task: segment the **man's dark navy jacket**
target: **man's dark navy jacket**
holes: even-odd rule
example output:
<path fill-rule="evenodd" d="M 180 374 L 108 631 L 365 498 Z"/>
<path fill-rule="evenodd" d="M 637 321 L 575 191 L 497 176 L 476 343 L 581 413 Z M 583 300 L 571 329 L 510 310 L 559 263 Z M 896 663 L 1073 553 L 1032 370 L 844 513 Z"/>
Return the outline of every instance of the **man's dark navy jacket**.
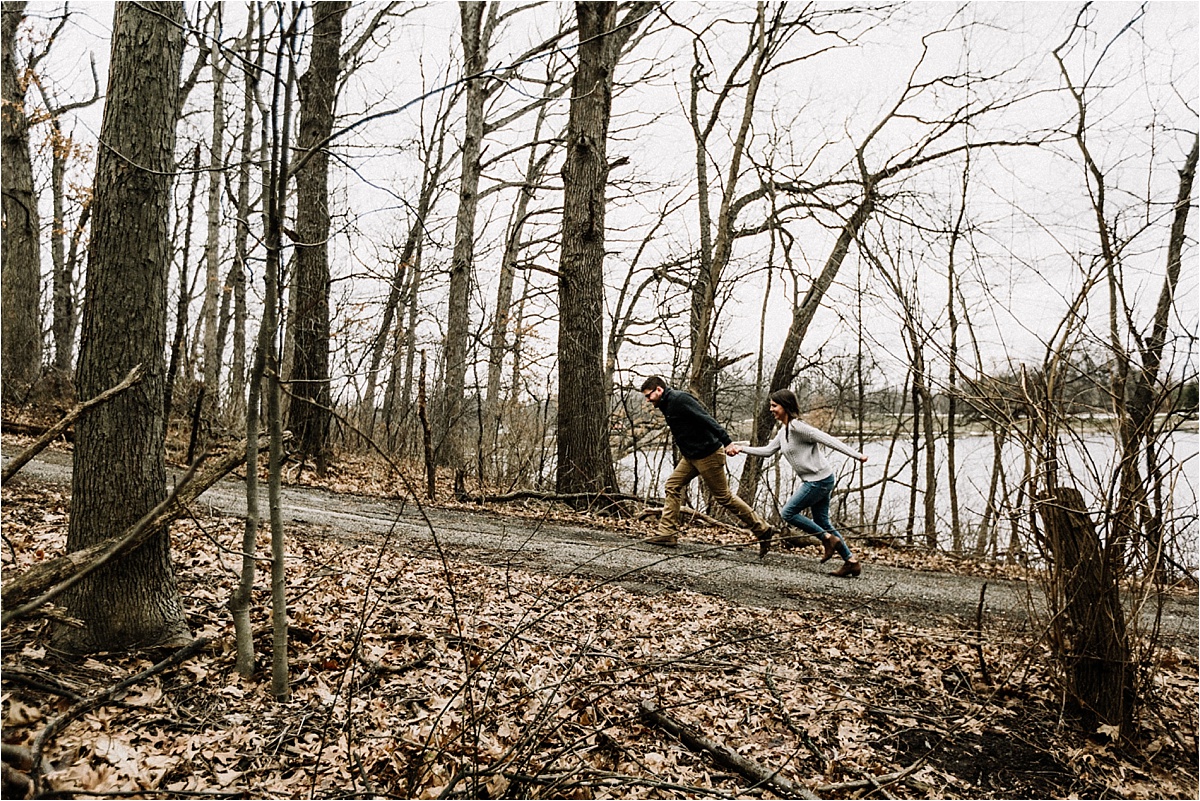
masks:
<path fill-rule="evenodd" d="M 683 456 L 689 459 L 697 459 L 709 456 L 732 441 L 725 429 L 709 414 L 695 397 L 687 391 L 665 388 L 657 408 L 662 412 L 674 438 L 676 444 Z"/>

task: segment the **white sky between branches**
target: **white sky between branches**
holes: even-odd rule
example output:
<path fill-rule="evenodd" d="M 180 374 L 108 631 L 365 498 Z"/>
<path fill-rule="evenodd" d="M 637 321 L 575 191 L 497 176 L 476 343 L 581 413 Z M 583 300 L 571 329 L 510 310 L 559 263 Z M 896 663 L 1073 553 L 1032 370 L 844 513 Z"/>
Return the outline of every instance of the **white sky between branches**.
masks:
<path fill-rule="evenodd" d="M 981 230 L 974 243 L 983 255 L 981 263 L 962 267 L 985 359 L 1037 362 L 1081 277 L 1074 263 L 1099 250 L 1076 149 L 1067 141 L 1044 149 L 980 154 L 973 159 L 970 214 Z M 1118 40 L 1097 72 L 1098 83 L 1112 84 L 1096 94 L 1089 142 L 1123 190 L 1173 199 L 1179 166 L 1197 126 L 1197 3 L 1155 2 L 1135 29 Z M 880 119 L 916 63 L 921 35 L 948 25 L 959 6 L 945 2 L 904 5 L 896 21 L 868 34 L 855 46 L 790 67 L 763 95 L 755 135 L 782 140 L 799 161 L 822 149 L 813 177 L 826 177 L 847 158 L 849 144 Z M 386 286 L 374 277 L 387 273 L 390 254 L 381 244 L 401 240 L 408 224 L 404 203 L 414 197 L 419 168 L 399 146 L 416 134 L 420 110 L 416 109 L 364 126 L 338 142 L 342 164 L 332 175 L 338 221 L 331 251 L 343 341 L 369 337 Z M 694 170 L 694 148 L 683 115 L 690 51 L 681 29 L 665 30 L 661 18 L 654 34 L 622 65 L 621 77 L 639 76 L 655 60 L 654 76 L 626 89 L 615 99 L 609 157 L 630 159 L 612 177 L 676 187 L 631 200 L 619 189 L 610 193 L 608 275 L 615 288 L 658 206 L 688 182 Z M 1062 83 L 1050 51 L 1064 39 L 1081 3 L 983 3 L 970 5 L 956 19 L 982 23 L 968 34 L 957 30 L 934 37 L 924 77 L 965 63 L 985 73 L 1007 68 L 1007 80 L 1053 91 Z M 457 3 L 437 2 L 399 21 L 373 62 L 351 80 L 338 108 L 344 122 L 401 104 L 461 76 Z M 61 100 L 84 97 L 92 90 L 87 57 L 94 54 L 103 89 L 107 66 L 111 3 L 73 3 L 74 22 L 43 65 Z M 720 347 L 725 354 L 756 351 L 767 246 L 742 240 L 735 249 L 734 294 L 724 311 Z M 852 252 L 806 340 L 805 351 L 839 352 L 852 346 L 859 261 Z M 480 206 L 475 320 L 492 315 L 499 246 L 513 195 Z M 873 352 L 894 385 L 902 381 L 905 358 L 894 302 L 873 281 L 864 303 Z M 506 24 L 491 52 L 490 64 L 505 65 L 573 13 L 571 4 L 547 4 Z M 1194 209 L 1173 331 L 1192 337 L 1175 356 L 1175 369 L 1195 370 L 1194 343 L 1198 317 L 1197 215 Z M 1163 266 L 1164 231 L 1127 255 L 1130 298 L 1144 323 L 1157 297 Z M 922 278 L 922 309 L 931 324 L 944 325 L 944 253 L 914 238 L 898 243 Z M 1095 6 L 1095 31 L 1070 63 L 1081 76 L 1120 27 L 1136 15 L 1138 3 L 1110 2 Z M 693 203 L 673 217 L 651 244 L 647 264 L 695 249 L 699 243 Z M 1066 122 L 1071 116 L 1067 97 L 1050 95 L 1018 107 L 1002 123 L 1014 132 Z M 814 275 L 830 251 L 835 233 L 802 220 L 791 224 L 800 273 Z M 786 329 L 794 286 L 777 278 L 771 289 L 765 348 L 768 361 L 777 354 Z M 445 269 L 452 241 L 453 197 L 446 198 L 436 215 L 426 253 L 429 269 Z M 698 25 L 718 15 L 747 19 L 754 9 L 747 3 L 670 4 L 670 18 Z M 208 140 L 211 89 L 203 84 L 194 91 L 179 143 Z M 937 205 L 957 204 L 958 169 L 925 171 L 913 183 Z M 553 276 L 534 272 L 531 280 L 544 291 L 533 306 L 543 320 L 554 315 Z M 543 375 L 553 369 L 554 325 L 544 321 L 537 330 Z M 99 103 L 74 122 L 76 136 L 94 142 L 100 119 Z M 712 56 L 720 62 L 743 45 L 741 31 L 713 41 Z M 513 81 L 499 93 L 498 105 L 516 104 L 537 87 Z M 243 4 L 227 3 L 225 37 L 241 34 Z M 648 370 L 662 355 L 628 348 L 627 367 Z M 899 130 L 882 137 L 876 153 L 895 152 L 912 132 Z M 424 317 L 423 336 L 433 345 L 441 338 L 436 306 Z M 488 155 L 529 135 L 516 129 L 488 142 Z M 29 3 L 29 16 L 48 18 L 62 7 L 57 3 Z M 489 179 L 513 179 L 518 157 L 493 169 Z M 376 4 L 354 5 L 347 24 L 369 17 Z M 228 108 L 241 104 L 237 75 L 231 76 Z M 1118 191 L 1112 199 L 1132 212 L 1137 204 Z M 674 336 L 686 339 L 686 317 L 675 322 Z M 1107 300 L 1098 292 L 1090 307 L 1101 315 Z M 556 255 L 546 254 L 537 263 L 556 268 Z M 547 227 L 558 225 L 561 215 L 542 215 Z M 565 99 L 556 113 L 555 126 L 565 121 Z"/>

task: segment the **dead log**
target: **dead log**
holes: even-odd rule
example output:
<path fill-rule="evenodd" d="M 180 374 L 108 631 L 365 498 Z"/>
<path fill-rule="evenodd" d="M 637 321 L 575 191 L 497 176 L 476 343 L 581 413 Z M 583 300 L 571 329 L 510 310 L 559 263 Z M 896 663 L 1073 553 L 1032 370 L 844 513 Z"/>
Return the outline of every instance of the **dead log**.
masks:
<path fill-rule="evenodd" d="M 3 419 L 0 423 L 0 431 L 6 434 L 24 436 L 41 437 L 54 426 L 43 424 L 31 423 L 8 419 Z M 74 432 L 71 427 L 60 434 L 65 441 L 74 442 Z"/>
<path fill-rule="evenodd" d="M 139 546 L 157 530 L 180 516 L 189 505 L 224 476 L 244 462 L 246 449 L 242 443 L 201 469 L 202 462 L 195 463 L 176 485 L 170 496 L 125 532 L 88 548 L 69 553 L 30 568 L 12 578 L 7 578 L 0 589 L 0 600 L 7 611 L 0 620 L 0 627 L 38 608 L 86 575 L 113 558 Z"/>
<path fill-rule="evenodd" d="M 819 797 L 803 786 L 780 775 L 778 771 L 742 756 L 731 748 L 720 742 L 698 734 L 681 722 L 670 717 L 657 708 L 652 702 L 644 701 L 640 704 L 640 712 L 644 719 L 675 736 L 693 751 L 708 753 L 722 766 L 735 772 L 757 785 L 767 786 L 775 793 L 784 797 L 807 799 L 818 799 Z"/>
<path fill-rule="evenodd" d="M 598 509 L 604 512 L 616 511 L 620 515 L 626 517 L 636 517 L 628 505 L 644 503 L 643 499 L 637 496 L 614 492 L 596 492 L 556 493 L 532 490 L 518 490 L 513 492 L 498 494 L 471 494 L 463 492 L 456 492 L 456 499 L 461 502 L 481 504 L 492 503 L 507 503 L 524 500 L 533 500 L 564 503 L 576 509 L 584 507 Z"/>
<path fill-rule="evenodd" d="M 63 697 L 73 702 L 81 701 L 83 697 L 79 692 L 80 688 L 41 669 L 17 665 L 5 665 L 3 669 L 3 679 L 6 684 L 17 683 L 42 692 L 52 693 Z M 10 761 L 6 755 L 5 761 Z"/>
<path fill-rule="evenodd" d="M 95 406 L 105 403 L 132 386 L 140 380 L 143 374 L 141 364 L 133 368 L 119 384 L 104 391 L 89 400 L 77 404 L 61 419 L 47 430 L 32 444 L 24 451 L 9 462 L 0 474 L 0 485 L 4 484 L 26 464 L 56 439 L 84 413 Z"/>
<path fill-rule="evenodd" d="M 690 507 L 682 506 L 680 510 L 680 519 L 685 523 L 697 524 L 734 531 L 744 531 L 740 527 L 720 520 Z M 661 517 L 663 511 L 663 507 L 651 507 L 644 510 L 637 515 L 637 519 L 645 519 Z"/>
<path fill-rule="evenodd" d="M 3 763 L 0 767 L 0 794 L 5 798 L 29 798 L 32 790 L 32 782 L 25 774 L 12 767 L 7 763 Z"/>

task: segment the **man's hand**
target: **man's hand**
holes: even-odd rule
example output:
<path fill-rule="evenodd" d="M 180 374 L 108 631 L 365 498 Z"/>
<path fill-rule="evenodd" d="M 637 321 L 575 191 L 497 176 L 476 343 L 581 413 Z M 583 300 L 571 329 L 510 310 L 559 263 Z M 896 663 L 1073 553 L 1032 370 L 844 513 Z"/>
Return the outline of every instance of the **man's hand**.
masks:
<path fill-rule="evenodd" d="M 728 456 L 733 456 L 737 455 L 740 451 L 740 446 L 736 443 L 731 443 L 725 447 L 725 451 Z"/>

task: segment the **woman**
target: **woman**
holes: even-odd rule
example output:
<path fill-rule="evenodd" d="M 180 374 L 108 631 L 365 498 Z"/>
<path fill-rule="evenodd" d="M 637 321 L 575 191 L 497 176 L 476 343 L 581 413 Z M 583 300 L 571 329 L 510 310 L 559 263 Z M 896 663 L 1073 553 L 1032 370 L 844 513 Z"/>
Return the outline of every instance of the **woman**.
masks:
<path fill-rule="evenodd" d="M 865 463 L 868 458 L 834 437 L 800 420 L 800 411 L 796 395 L 788 388 L 770 394 L 770 412 L 782 425 L 775 437 L 766 446 L 754 447 L 739 443 L 732 444 L 733 453 L 741 452 L 766 458 L 781 451 L 803 483 L 782 509 L 781 516 L 785 522 L 817 536 L 825 547 L 822 562 L 828 561 L 836 552 L 845 562 L 832 576 L 855 577 L 861 575 L 861 566 L 829 520 L 829 504 L 836 477 L 820 446 L 825 446 Z M 799 513 L 805 508 L 811 508 L 812 520 Z"/>

